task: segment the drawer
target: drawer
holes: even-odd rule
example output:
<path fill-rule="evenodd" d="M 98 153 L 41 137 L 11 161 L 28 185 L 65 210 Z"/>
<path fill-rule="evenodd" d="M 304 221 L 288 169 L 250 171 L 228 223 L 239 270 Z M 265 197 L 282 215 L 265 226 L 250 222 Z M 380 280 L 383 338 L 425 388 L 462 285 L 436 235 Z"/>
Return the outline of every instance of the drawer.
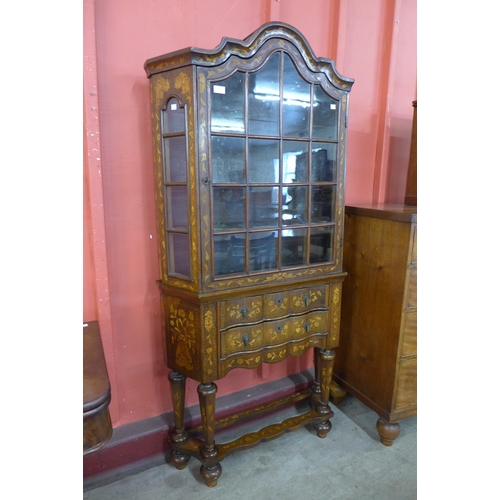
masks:
<path fill-rule="evenodd" d="M 412 264 L 416 264 L 417 262 L 417 226 L 414 227 L 413 235 L 413 239 L 412 250 L 411 254 L 412 258 L 411 260 Z"/>
<path fill-rule="evenodd" d="M 407 308 L 413 308 L 417 307 L 417 267 L 409 269 L 408 283 L 407 298 Z"/>
<path fill-rule="evenodd" d="M 221 358 L 224 359 L 228 356 L 238 353 L 243 353 L 260 349 L 264 347 L 284 344 L 293 340 L 298 340 L 321 333 L 328 333 L 328 311 L 319 311 L 306 314 L 306 315 L 261 323 L 257 325 L 241 326 L 237 327 L 221 332 Z"/>
<path fill-rule="evenodd" d="M 221 331 L 234 325 L 248 323 L 253 323 L 260 322 L 263 318 L 263 295 L 255 296 L 225 301 L 221 301 Z"/>
<path fill-rule="evenodd" d="M 403 321 L 402 342 L 401 355 L 405 356 L 417 354 L 417 312 L 415 311 L 405 313 Z"/>
<path fill-rule="evenodd" d="M 273 319 L 286 316 L 290 314 L 301 314 L 308 311 L 325 308 L 328 306 L 328 285 L 322 285 L 322 286 L 303 288 L 270 294 L 266 294 L 264 300 L 264 319 Z"/>
<path fill-rule="evenodd" d="M 281 344 L 293 340 L 301 339 L 319 333 L 328 333 L 328 311 L 319 311 L 317 312 L 312 312 L 303 316 L 289 318 L 281 320 L 265 323 L 264 330 L 264 344 L 268 346 Z"/>
<path fill-rule="evenodd" d="M 242 353 L 259 349 L 263 347 L 264 330 L 262 324 L 256 325 L 238 327 L 222 332 L 221 333 L 221 358 L 224 359 L 228 356 L 235 353 Z"/>
<path fill-rule="evenodd" d="M 414 358 L 410 360 L 401 361 L 399 369 L 399 373 L 397 385 L 396 400 L 395 407 L 398 408 L 414 404 L 417 402 L 417 359 Z"/>

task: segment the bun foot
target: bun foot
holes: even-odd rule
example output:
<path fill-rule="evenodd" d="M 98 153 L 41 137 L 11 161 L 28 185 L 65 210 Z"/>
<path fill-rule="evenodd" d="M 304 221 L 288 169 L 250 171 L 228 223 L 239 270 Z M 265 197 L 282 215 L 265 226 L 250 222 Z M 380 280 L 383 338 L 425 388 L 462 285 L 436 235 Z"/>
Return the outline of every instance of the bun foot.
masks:
<path fill-rule="evenodd" d="M 326 421 L 313 424 L 314 427 L 316 431 L 319 438 L 325 438 L 330 430 L 331 430 L 332 425 L 330 421 L 326 419 Z"/>
<path fill-rule="evenodd" d="M 339 405 L 346 394 L 346 390 L 344 389 L 336 383 L 332 381 L 330 384 L 330 396 L 332 401 L 334 405 Z"/>
<path fill-rule="evenodd" d="M 386 446 L 392 446 L 394 440 L 399 436 L 400 432 L 400 423 L 388 423 L 384 418 L 379 418 L 376 425 L 377 430 L 379 434 L 381 443 Z"/>
<path fill-rule="evenodd" d="M 181 470 L 185 468 L 190 458 L 190 456 L 186 454 L 184 454 L 175 450 L 172 450 L 170 456 L 170 460 L 176 468 L 176 469 Z"/>
<path fill-rule="evenodd" d="M 200 473 L 205 482 L 208 487 L 216 487 L 218 478 L 221 476 L 222 470 L 222 466 L 218 463 L 211 466 L 206 467 L 202 465 L 200 469 Z"/>

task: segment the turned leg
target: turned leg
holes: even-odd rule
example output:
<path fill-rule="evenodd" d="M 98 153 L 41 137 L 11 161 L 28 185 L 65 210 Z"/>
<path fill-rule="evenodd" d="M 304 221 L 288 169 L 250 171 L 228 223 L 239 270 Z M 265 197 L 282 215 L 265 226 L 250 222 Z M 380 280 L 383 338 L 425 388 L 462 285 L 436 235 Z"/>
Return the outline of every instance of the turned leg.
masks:
<path fill-rule="evenodd" d="M 330 395 L 333 403 L 336 405 L 340 404 L 343 398 L 346 394 L 346 390 L 336 383 L 336 382 L 332 381 L 330 383 Z"/>
<path fill-rule="evenodd" d="M 186 385 L 186 377 L 178 372 L 171 371 L 168 377 L 171 384 L 171 390 L 173 403 L 174 423 L 174 431 L 170 438 L 171 444 L 182 444 L 187 440 L 188 436 L 184 428 L 185 389 Z M 171 461 L 178 470 L 184 469 L 189 459 L 189 455 L 183 453 L 177 450 L 172 450 L 170 456 Z"/>
<path fill-rule="evenodd" d="M 215 443 L 215 398 L 217 390 L 217 386 L 213 383 L 207 384 L 199 384 L 198 389 L 199 401 L 204 438 L 204 445 L 201 451 L 202 459 L 205 461 L 201 467 L 200 472 L 207 486 L 212 487 L 216 485 L 222 471 L 221 465 L 213 460 L 219 455 Z"/>
<path fill-rule="evenodd" d="M 376 427 L 379 434 L 381 443 L 386 446 L 392 446 L 394 440 L 399 436 L 400 432 L 400 423 L 389 423 L 384 419 L 380 417 L 377 422 Z"/>
<path fill-rule="evenodd" d="M 319 377 L 319 385 L 318 383 L 318 379 L 316 379 L 316 391 L 318 386 L 320 391 L 319 398 L 316 403 L 316 409 L 319 414 L 327 415 L 331 415 L 332 413 L 328 403 L 329 399 L 330 382 L 332 377 L 335 352 L 331 350 L 322 350 L 317 353 L 315 351 L 315 364 L 316 376 Z M 318 437 L 324 438 L 331 429 L 331 422 L 327 419 L 325 420 L 314 424 Z"/>

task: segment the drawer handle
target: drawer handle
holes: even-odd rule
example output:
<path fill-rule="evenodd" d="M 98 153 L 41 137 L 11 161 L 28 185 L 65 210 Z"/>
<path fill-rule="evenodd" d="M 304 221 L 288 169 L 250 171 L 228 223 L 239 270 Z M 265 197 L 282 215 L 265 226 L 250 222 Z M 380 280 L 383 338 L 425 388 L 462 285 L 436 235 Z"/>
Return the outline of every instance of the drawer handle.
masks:
<path fill-rule="evenodd" d="M 243 343 L 245 347 L 248 347 L 249 343 L 249 337 L 247 333 L 245 333 L 242 338 Z"/>
<path fill-rule="evenodd" d="M 279 307 L 282 303 L 282 299 L 280 298 L 276 300 L 276 303 Z"/>
<path fill-rule="evenodd" d="M 309 322 L 306 322 L 304 325 L 305 330 L 308 334 L 310 331 L 310 326 Z"/>
<path fill-rule="evenodd" d="M 246 317 L 248 313 L 248 310 L 246 306 L 243 306 L 240 311 L 243 318 L 247 318 Z"/>
<path fill-rule="evenodd" d="M 282 326 L 277 326 L 276 329 L 277 332 L 280 333 L 282 332 L 283 328 Z"/>
<path fill-rule="evenodd" d="M 304 298 L 304 302 L 306 307 L 308 307 L 310 302 L 310 299 L 308 295 L 307 294 Z"/>

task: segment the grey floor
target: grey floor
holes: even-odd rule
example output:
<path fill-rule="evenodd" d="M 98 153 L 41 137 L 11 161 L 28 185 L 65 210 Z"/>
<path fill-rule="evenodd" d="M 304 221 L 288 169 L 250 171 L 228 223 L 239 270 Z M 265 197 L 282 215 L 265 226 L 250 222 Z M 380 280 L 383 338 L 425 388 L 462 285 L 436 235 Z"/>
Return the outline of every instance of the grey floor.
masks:
<path fill-rule="evenodd" d="M 400 435 L 391 447 L 382 446 L 375 427 L 378 416 L 358 400 L 348 394 L 339 406 L 333 407 L 335 415 L 332 420 L 332 429 L 325 439 L 319 439 L 313 429 L 307 426 L 269 442 L 261 443 L 254 448 L 230 455 L 221 462 L 222 474 L 214 488 L 207 488 L 199 474 L 200 463 L 193 457 L 182 472 L 169 464 L 161 464 L 101 485 L 84 488 L 83 500 L 182 500 L 205 500 L 214 499 L 221 500 L 276 499 L 280 497 L 284 500 L 314 498 L 329 500 L 408 500 L 417 498 L 417 416 L 402 421 Z"/>

